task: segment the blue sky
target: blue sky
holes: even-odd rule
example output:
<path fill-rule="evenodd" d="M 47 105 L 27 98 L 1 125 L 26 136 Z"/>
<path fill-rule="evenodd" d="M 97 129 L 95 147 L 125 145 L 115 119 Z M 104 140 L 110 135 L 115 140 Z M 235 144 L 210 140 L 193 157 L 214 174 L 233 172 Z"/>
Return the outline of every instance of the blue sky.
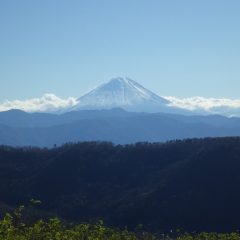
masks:
<path fill-rule="evenodd" d="M 20 0 L 2 0 L 0 4 L 0 101 L 18 99 L 23 99 L 41 96 L 45 93 L 53 93 L 62 97 L 73 96 L 77 97 L 96 85 L 106 81 L 115 76 L 127 76 L 137 81 L 146 87 L 162 95 L 181 97 L 190 97 L 194 96 L 213 97 L 240 98 L 240 6 L 240 0 L 84 0 Z"/>

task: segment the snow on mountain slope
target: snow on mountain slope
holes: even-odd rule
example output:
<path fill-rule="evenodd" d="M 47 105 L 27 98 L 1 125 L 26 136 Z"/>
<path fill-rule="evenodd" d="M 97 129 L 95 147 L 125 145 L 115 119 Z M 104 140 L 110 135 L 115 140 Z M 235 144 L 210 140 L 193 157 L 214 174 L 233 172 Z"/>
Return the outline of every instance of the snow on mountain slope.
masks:
<path fill-rule="evenodd" d="M 78 104 L 70 110 L 93 109 L 109 109 L 119 107 L 123 108 L 127 110 L 138 111 L 153 112 L 157 112 L 163 110 L 171 102 L 166 99 L 159 96 L 148 90 L 133 80 L 128 78 L 123 78 L 119 77 L 111 80 L 107 83 L 101 85 L 91 91 L 78 99 L 77 98 Z"/>

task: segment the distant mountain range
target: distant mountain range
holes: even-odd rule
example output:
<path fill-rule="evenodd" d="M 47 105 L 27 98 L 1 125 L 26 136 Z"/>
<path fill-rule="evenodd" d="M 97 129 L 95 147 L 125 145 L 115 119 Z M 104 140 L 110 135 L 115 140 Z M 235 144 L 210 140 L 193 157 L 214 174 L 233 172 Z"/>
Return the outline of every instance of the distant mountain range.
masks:
<path fill-rule="evenodd" d="M 15 146 L 30 146 L 50 147 L 63 144 L 67 142 L 88 141 L 110 141 L 117 144 L 125 144 L 145 141 L 154 142 L 171 140 L 176 139 L 209 137 L 236 136 L 240 135 L 240 118 L 229 118 L 217 115 L 203 116 L 188 116 L 176 114 L 160 113 L 151 113 L 129 112 L 118 108 L 109 110 L 89 110 L 73 111 L 61 114 L 37 113 L 28 113 L 18 110 L 13 110 L 4 112 L 0 112 L 0 144 Z"/>
<path fill-rule="evenodd" d="M 24 100 L 17 100 L 9 101 L 7 100 L 0 104 L 0 112 L 15 109 L 19 109 L 28 112 L 63 113 L 66 112 L 82 110 L 99 110 L 116 108 L 120 108 L 134 112 L 144 112 L 155 113 L 159 112 L 179 114 L 190 115 L 204 115 L 215 114 L 227 116 L 229 117 L 236 116 L 240 117 L 240 99 L 213 98 L 195 97 L 183 98 L 179 98 L 172 96 L 160 96 L 145 88 L 135 81 L 129 78 L 118 77 L 112 79 L 108 82 L 104 83 L 80 97 L 75 97 L 61 98 L 52 93 L 48 93 L 39 98 L 28 99 Z"/>
<path fill-rule="evenodd" d="M 67 142 L 90 141 L 110 141 L 117 144 L 126 144 L 145 141 L 154 142 L 161 142 L 176 139 L 211 137 L 240 136 L 240 118 L 229 118 L 218 115 L 191 115 L 193 112 L 172 106 L 170 101 L 153 93 L 134 81 L 128 78 L 116 78 L 106 83 L 101 85 L 78 99 L 73 106 L 65 108 L 60 111 L 53 113 L 29 113 L 19 110 L 12 110 L 0 112 L 0 144 L 15 146 L 30 146 L 50 147 L 63 144 Z"/>

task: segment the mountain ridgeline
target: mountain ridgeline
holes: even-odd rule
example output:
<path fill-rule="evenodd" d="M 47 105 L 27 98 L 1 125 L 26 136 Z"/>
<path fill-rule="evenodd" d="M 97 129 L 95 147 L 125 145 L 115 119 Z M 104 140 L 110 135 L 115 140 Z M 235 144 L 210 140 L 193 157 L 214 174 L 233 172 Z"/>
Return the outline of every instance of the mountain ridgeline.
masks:
<path fill-rule="evenodd" d="M 213 137 L 240 136 L 240 118 L 233 117 L 229 118 L 218 115 L 196 115 L 196 112 L 173 107 L 168 100 L 160 96 L 145 88 L 138 83 L 128 78 L 123 78 L 119 77 L 101 85 L 79 98 L 74 106 L 54 113 L 28 113 L 18 110 L 11 110 L 0 113 L 0 144 L 12 146 L 27 146 L 50 147 L 62 145 L 67 142 L 90 141 L 108 141 L 118 144 L 129 144 L 142 141 L 155 142 L 162 142 L 177 139 Z"/>
<path fill-rule="evenodd" d="M 68 220 L 79 222 L 86 221 L 90 222 L 102 218 L 106 224 L 113 226 L 134 228 L 141 223 L 144 229 L 161 232 L 179 229 L 190 231 L 234 231 L 239 229 L 240 215 L 240 138 L 208 138 L 206 139 L 189 139 L 164 143 L 140 143 L 129 145 L 116 145 L 106 142 L 84 142 L 76 144 L 67 144 L 59 148 L 49 149 L 0 147 L 0 192 L 2 205 L 12 206 L 27 202 L 32 198 L 42 200 L 41 210 L 56 214 Z"/>
<path fill-rule="evenodd" d="M 117 144 L 126 144 L 135 143 L 141 141 L 156 142 L 160 142 L 177 139 L 212 137 L 240 136 L 240 118 L 229 118 L 217 115 L 201 116 L 187 116 L 175 114 L 159 113 L 150 113 L 128 112 L 122 109 L 117 108 L 106 110 L 89 110 L 73 111 L 60 114 L 38 113 L 28 113 L 18 110 L 12 110 L 4 112 L 0 112 L 0 144 L 14 146 L 28 146 L 51 147 L 55 145 L 61 145 L 67 142 L 90 141 L 110 141 Z"/>

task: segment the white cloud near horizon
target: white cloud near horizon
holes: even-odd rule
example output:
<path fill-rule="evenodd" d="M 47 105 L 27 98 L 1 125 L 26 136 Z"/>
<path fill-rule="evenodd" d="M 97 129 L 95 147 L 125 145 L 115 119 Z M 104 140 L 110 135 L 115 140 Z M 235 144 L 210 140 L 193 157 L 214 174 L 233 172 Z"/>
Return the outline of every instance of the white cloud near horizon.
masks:
<path fill-rule="evenodd" d="M 163 97 L 171 102 L 169 106 L 188 110 L 196 113 L 215 114 L 219 114 L 227 116 L 240 116 L 240 99 L 212 98 L 197 97 L 183 98 L 179 98 L 170 96 Z M 73 97 L 61 98 L 52 93 L 48 93 L 39 98 L 28 99 L 24 100 L 17 100 L 9 101 L 7 100 L 0 104 L 0 111 L 6 111 L 12 109 L 19 109 L 28 112 L 49 112 L 60 111 L 72 107 L 77 104 L 77 98 Z"/>
<path fill-rule="evenodd" d="M 6 111 L 12 109 L 17 109 L 22 110 L 28 112 L 52 112 L 60 110 L 74 106 L 77 103 L 76 98 L 70 97 L 69 97 L 65 99 L 59 97 L 54 94 L 50 93 L 48 93 L 41 96 L 43 97 L 24 100 L 17 100 L 9 101 L 7 100 L 2 103 L 0 103 L 0 111 Z"/>
<path fill-rule="evenodd" d="M 168 97 L 163 97 L 172 102 L 168 105 L 170 106 L 179 108 L 184 109 L 195 112 L 203 112 L 211 114 L 219 114 L 229 116 L 239 115 L 240 117 L 240 99 L 215 98 L 194 97 L 186 98 L 178 98 L 171 96 L 166 96 Z"/>

